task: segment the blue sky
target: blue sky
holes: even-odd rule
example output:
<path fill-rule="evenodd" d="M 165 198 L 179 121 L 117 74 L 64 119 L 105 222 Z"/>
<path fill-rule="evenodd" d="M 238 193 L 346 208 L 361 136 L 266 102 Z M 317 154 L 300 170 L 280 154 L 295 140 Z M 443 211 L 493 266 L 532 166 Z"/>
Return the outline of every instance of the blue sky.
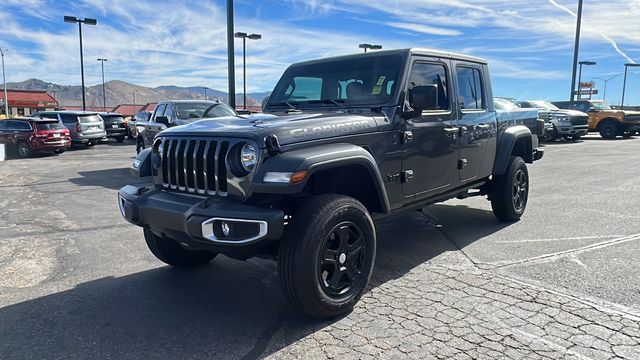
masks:
<path fill-rule="evenodd" d="M 235 0 L 236 30 L 263 34 L 263 40 L 248 42 L 249 91 L 269 91 L 289 63 L 321 57 L 359 52 L 357 45 L 362 42 L 382 44 L 385 49 L 416 47 L 424 47 L 465 53 L 485 58 L 490 61 L 495 95 L 522 99 L 565 99 L 569 94 L 575 25 L 576 0 L 294 0 Z M 0 9 L 0 47 L 7 49 L 6 62 L 8 81 L 19 81 L 32 78 L 63 84 L 80 84 L 77 26 L 62 22 L 63 15 L 98 18 L 98 26 L 84 27 L 86 83 L 92 85 L 100 82 L 100 65 L 95 58 L 108 57 L 105 70 L 107 80 L 117 79 L 148 86 L 168 85 L 205 86 L 226 90 L 226 26 L 224 1 L 120 0 L 3 0 Z M 623 72 L 623 63 L 640 60 L 640 0 L 585 0 L 581 60 L 597 60 L 598 66 L 584 68 L 583 80 L 611 77 Z M 627 103 L 640 104 L 640 69 L 629 75 Z M 612 104 L 621 102 L 622 75 L 608 82 L 607 98 Z M 236 42 L 238 86 L 241 87 L 241 42 Z M 602 95 L 603 83 L 598 80 L 598 87 Z"/>

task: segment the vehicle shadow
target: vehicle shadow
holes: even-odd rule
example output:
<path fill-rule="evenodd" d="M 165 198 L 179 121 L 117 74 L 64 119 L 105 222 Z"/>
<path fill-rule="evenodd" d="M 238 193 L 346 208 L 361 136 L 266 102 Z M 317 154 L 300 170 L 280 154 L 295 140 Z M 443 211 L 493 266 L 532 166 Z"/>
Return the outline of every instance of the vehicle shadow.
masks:
<path fill-rule="evenodd" d="M 79 171 L 78 174 L 82 177 L 72 178 L 68 180 L 72 183 L 81 186 L 98 186 L 110 189 L 118 190 L 119 189 L 126 185 L 135 184 L 145 184 L 150 183 L 150 179 L 143 179 L 134 177 L 128 168 L 112 168 L 108 169 L 91 171 Z"/>
<path fill-rule="evenodd" d="M 294 313 L 280 292 L 273 260 L 252 260 L 247 263 L 222 258 L 203 269 L 184 271 L 163 267 L 116 278 L 108 277 L 79 284 L 71 289 L 0 308 L 0 337 L 3 341 L 0 351 L 1 359 L 44 358 L 102 358 L 135 359 L 176 358 L 247 359 L 267 356 L 337 321 L 315 321 Z M 456 252 L 457 246 L 442 236 L 439 229 L 424 216 L 416 213 L 384 220 L 378 223 L 379 244 L 377 262 L 371 284 L 372 289 L 406 274 L 416 267 L 435 261 L 443 254 Z M 446 226 L 455 211 L 458 225 L 470 223 L 476 225 L 485 222 L 484 226 L 469 231 L 465 244 L 499 229 L 486 212 L 457 206 L 441 205 L 428 210 Z"/>

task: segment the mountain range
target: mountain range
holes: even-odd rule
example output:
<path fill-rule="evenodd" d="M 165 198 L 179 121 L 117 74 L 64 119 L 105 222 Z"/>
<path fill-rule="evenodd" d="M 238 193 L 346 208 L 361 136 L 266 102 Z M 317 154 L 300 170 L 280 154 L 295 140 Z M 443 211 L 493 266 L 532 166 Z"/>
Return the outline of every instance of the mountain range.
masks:
<path fill-rule="evenodd" d="M 205 87 L 207 99 L 218 99 L 226 103 L 229 97 L 226 92 L 201 86 L 183 87 L 169 85 L 152 88 L 138 85 L 118 80 L 113 80 L 105 83 L 106 107 L 111 108 L 121 104 L 133 104 L 135 91 L 135 104 L 142 104 L 167 100 L 205 100 Z M 62 85 L 51 83 L 38 79 L 29 79 L 21 82 L 7 83 L 7 89 L 32 90 L 45 90 L 55 97 L 61 106 L 82 106 L 82 91 L 80 85 Z M 91 107 L 103 107 L 103 97 L 102 84 L 86 87 L 86 106 Z M 247 93 L 247 105 L 260 105 L 263 98 L 268 96 L 270 92 Z M 236 104 L 240 107 L 243 103 L 243 94 L 236 94 Z"/>

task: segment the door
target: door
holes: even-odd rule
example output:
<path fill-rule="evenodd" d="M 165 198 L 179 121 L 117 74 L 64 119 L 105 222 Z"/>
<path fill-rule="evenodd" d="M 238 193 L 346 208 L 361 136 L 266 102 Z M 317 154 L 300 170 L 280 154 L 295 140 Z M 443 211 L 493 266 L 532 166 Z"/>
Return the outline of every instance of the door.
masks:
<path fill-rule="evenodd" d="M 9 131 L 8 124 L 11 121 L 4 120 L 0 122 L 0 144 L 9 144 L 10 142 L 9 140 L 11 136 Z"/>
<path fill-rule="evenodd" d="M 406 120 L 406 131 L 403 136 L 404 142 L 401 179 L 403 192 L 406 196 L 415 195 L 419 198 L 427 197 L 437 192 L 456 186 L 458 182 L 457 162 L 458 156 L 456 145 L 458 131 L 455 111 L 452 106 L 450 82 L 449 61 L 430 61 L 414 60 L 406 90 L 409 95 L 413 87 L 418 86 L 433 85 L 437 86 L 437 110 L 424 111 L 416 116 Z"/>
<path fill-rule="evenodd" d="M 167 104 L 159 104 L 156 108 L 153 115 L 152 115 L 148 125 L 145 128 L 145 141 L 147 145 L 152 145 L 154 138 L 159 132 L 166 127 L 162 124 L 156 122 L 156 118 L 160 116 L 164 116 L 165 111 Z"/>
<path fill-rule="evenodd" d="M 485 162 L 488 145 L 490 140 L 495 137 L 497 123 L 494 113 L 489 111 L 488 106 L 486 85 L 487 81 L 483 76 L 484 72 L 482 64 L 458 63 L 456 67 L 457 104 L 460 115 L 458 125 L 460 130 L 459 135 L 459 157 L 458 161 L 459 173 L 459 178 L 463 183 L 475 180 L 480 177 L 488 176 L 490 172 Z"/>

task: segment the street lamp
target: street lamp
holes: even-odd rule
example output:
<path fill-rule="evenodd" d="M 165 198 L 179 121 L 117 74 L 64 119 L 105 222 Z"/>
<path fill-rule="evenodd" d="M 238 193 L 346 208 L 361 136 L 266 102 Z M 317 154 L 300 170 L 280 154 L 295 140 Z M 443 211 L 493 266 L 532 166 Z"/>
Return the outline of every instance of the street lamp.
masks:
<path fill-rule="evenodd" d="M 104 62 L 109 60 L 105 58 L 99 58 L 96 60 L 101 62 L 102 72 L 102 80 L 103 100 L 103 111 L 107 112 L 106 111 L 106 97 L 105 86 L 104 67 Z"/>
<path fill-rule="evenodd" d="M 590 66 L 596 65 L 597 63 L 593 61 L 580 61 L 579 63 L 580 67 L 579 71 L 578 90 L 578 100 L 581 100 L 581 83 L 582 69 L 583 65 Z"/>
<path fill-rule="evenodd" d="M 619 76 L 623 75 L 623 73 L 619 73 L 607 79 L 601 78 L 595 78 L 593 79 L 602 80 L 604 83 L 604 87 L 603 100 L 606 100 L 606 96 L 607 86 L 608 82 L 618 77 Z"/>
<path fill-rule="evenodd" d="M 379 45 L 372 44 L 362 43 L 364 44 L 359 44 L 359 48 L 364 49 L 365 54 L 369 48 L 370 51 L 371 50 L 381 50 L 383 46 Z"/>
<path fill-rule="evenodd" d="M 258 40 L 263 37 L 259 34 L 249 34 L 242 32 L 236 32 L 234 35 L 235 38 L 243 38 L 243 78 L 244 86 L 243 101 L 244 109 L 247 110 L 247 88 L 246 65 L 246 39 L 254 40 Z M 229 94 L 229 96 L 234 96 L 235 99 L 235 94 Z"/>
<path fill-rule="evenodd" d="M 0 53 L 2 60 L 2 66 L 4 94 L 4 99 L 5 115 L 7 118 L 9 117 L 8 102 L 7 87 L 5 74 L 4 57 L 4 53 L 1 47 L 0 49 Z"/>
<path fill-rule="evenodd" d="M 136 100 L 135 96 L 136 92 L 139 92 L 139 90 L 134 90 L 133 93 L 133 99 L 134 111 L 138 110 L 136 108 Z"/>
<path fill-rule="evenodd" d="M 82 94 L 83 110 L 86 110 L 85 90 L 84 75 L 83 59 L 82 38 L 82 24 L 91 25 L 96 25 L 98 20 L 90 18 L 81 19 L 71 16 L 64 16 L 64 22 L 69 23 L 78 23 L 79 28 L 80 50 L 81 74 L 82 90 Z"/>
<path fill-rule="evenodd" d="M 579 55 L 580 42 L 581 28 L 582 16 L 583 4 L 583 0 L 578 0 L 578 8 L 576 25 L 576 29 L 574 49 L 574 54 L 573 58 L 571 88 L 572 86 L 570 99 L 572 103 L 575 99 L 575 91 L 576 73 Z"/>
<path fill-rule="evenodd" d="M 640 64 L 632 63 L 629 63 L 625 64 L 623 88 L 621 105 L 621 109 L 624 110 L 624 103 L 625 99 L 626 85 L 628 68 L 631 67 L 640 67 Z"/>
<path fill-rule="evenodd" d="M 205 87 L 201 88 L 205 91 L 204 92 L 205 101 L 208 100 L 207 95 L 207 88 Z"/>

